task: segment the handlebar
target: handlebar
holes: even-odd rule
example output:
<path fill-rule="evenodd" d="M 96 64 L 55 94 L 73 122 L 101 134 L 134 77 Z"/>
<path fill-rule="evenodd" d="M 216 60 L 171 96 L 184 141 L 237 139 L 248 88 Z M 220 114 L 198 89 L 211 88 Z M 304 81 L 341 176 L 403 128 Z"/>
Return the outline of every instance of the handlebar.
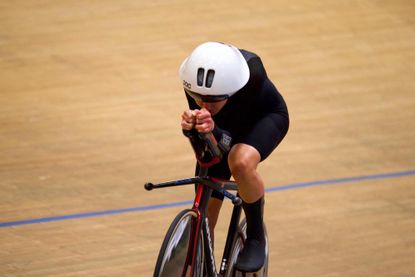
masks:
<path fill-rule="evenodd" d="M 239 195 L 235 195 L 227 191 L 230 190 L 237 190 L 237 187 L 235 183 L 231 182 L 224 183 L 219 180 L 208 177 L 195 177 L 191 178 L 183 179 L 154 184 L 155 183 L 147 183 L 143 186 L 148 192 L 154 189 L 158 189 L 162 188 L 179 186 L 191 184 L 203 184 L 208 187 L 221 193 L 227 198 L 231 200 L 234 205 L 238 206 L 242 204 L 242 201 Z"/>
<path fill-rule="evenodd" d="M 219 147 L 217 142 L 212 132 L 206 133 L 200 133 L 193 129 L 191 130 L 183 130 L 183 134 L 188 137 L 190 142 L 192 146 L 198 162 L 201 167 L 206 168 L 211 166 L 220 162 L 223 156 L 222 152 Z"/>
<path fill-rule="evenodd" d="M 153 183 L 145 183 L 144 188 L 148 191 L 154 190 L 152 189 L 155 187 Z"/>
<path fill-rule="evenodd" d="M 220 162 L 223 158 L 223 154 L 230 150 L 220 146 L 212 132 L 206 133 L 200 133 L 195 129 L 191 130 L 183 130 L 183 133 L 189 140 L 196 156 L 197 161 L 201 168 L 205 169 Z M 237 187 L 235 183 L 224 183 L 209 177 L 200 175 L 196 177 L 155 184 L 151 183 L 145 183 L 144 188 L 149 191 L 154 189 L 166 187 L 179 186 L 189 184 L 203 183 L 211 188 L 220 192 L 226 197 L 232 200 L 233 205 L 241 205 L 242 201 L 240 197 L 229 192 L 226 190 L 237 190 Z"/>

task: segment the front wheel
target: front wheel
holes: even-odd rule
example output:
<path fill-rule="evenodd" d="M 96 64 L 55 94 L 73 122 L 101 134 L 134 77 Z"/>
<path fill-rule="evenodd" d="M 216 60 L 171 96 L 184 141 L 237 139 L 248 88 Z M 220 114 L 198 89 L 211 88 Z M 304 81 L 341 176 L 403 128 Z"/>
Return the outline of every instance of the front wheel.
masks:
<path fill-rule="evenodd" d="M 229 263 L 229 267 L 226 273 L 225 277 L 240 277 L 244 276 L 248 277 L 266 277 L 268 272 L 269 247 L 269 243 L 266 228 L 264 224 L 265 237 L 266 241 L 265 254 L 265 260 L 263 268 L 259 271 L 255 273 L 242 273 L 238 271 L 234 268 L 238 256 L 240 252 L 243 248 L 246 237 L 246 219 L 243 219 L 239 225 L 238 232 L 235 238 L 230 256 Z"/>
<path fill-rule="evenodd" d="M 191 248 L 193 245 L 194 231 L 194 227 L 197 222 L 197 215 L 193 210 L 187 209 L 189 210 L 184 210 L 178 214 L 171 224 L 166 234 L 159 253 L 153 277 L 184 276 L 188 276 L 188 272 L 190 269 L 192 254 L 188 255 L 188 253 L 192 253 Z M 194 263 L 195 267 L 193 276 L 202 276 L 204 259 L 203 256 L 203 237 L 200 235 L 198 239 L 196 254 Z"/>

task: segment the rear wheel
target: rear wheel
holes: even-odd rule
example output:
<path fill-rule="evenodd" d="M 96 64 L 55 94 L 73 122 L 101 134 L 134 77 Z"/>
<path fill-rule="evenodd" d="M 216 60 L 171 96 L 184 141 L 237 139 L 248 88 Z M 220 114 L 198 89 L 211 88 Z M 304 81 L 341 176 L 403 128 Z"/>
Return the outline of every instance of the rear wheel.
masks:
<path fill-rule="evenodd" d="M 232 249 L 229 261 L 229 268 L 225 276 L 228 277 L 240 277 L 244 276 L 249 277 L 247 276 L 258 277 L 267 277 L 268 268 L 269 246 L 268 238 L 266 228 L 264 224 L 264 229 L 266 242 L 264 267 L 258 272 L 254 273 L 242 273 L 236 270 L 235 270 L 234 266 L 240 252 L 243 248 L 244 243 L 246 239 L 246 221 L 247 220 L 243 219 L 239 226 L 237 235 L 235 238 Z"/>
<path fill-rule="evenodd" d="M 171 224 L 167 232 L 161 247 L 154 272 L 154 277 L 181 276 L 187 276 L 190 269 L 191 262 L 190 260 L 192 257 L 188 255 L 189 251 L 189 248 L 193 246 L 193 230 L 197 220 L 197 214 L 192 210 L 184 210 L 178 214 Z M 197 242 L 198 247 L 196 251 L 194 276 L 202 276 L 204 259 L 203 256 L 203 237 L 200 235 Z"/>

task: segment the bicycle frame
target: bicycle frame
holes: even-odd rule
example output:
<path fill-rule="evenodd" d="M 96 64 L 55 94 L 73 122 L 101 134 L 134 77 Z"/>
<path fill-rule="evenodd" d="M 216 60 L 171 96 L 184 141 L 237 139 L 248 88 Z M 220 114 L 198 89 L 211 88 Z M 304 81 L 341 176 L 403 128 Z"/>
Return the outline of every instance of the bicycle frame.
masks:
<path fill-rule="evenodd" d="M 149 190 L 160 188 L 185 185 L 190 184 L 196 184 L 196 192 L 192 208 L 191 210 L 196 214 L 196 219 L 192 221 L 191 230 L 191 235 L 187 251 L 186 260 L 182 272 L 182 277 L 186 276 L 189 265 L 190 267 L 190 277 L 194 275 L 196 266 L 195 262 L 198 249 L 199 237 L 202 236 L 204 245 L 205 269 L 208 276 L 225 276 L 229 267 L 229 262 L 233 244 L 238 233 L 239 223 L 242 209 L 241 205 L 242 201 L 238 196 L 227 191 L 230 190 L 237 190 L 237 186 L 235 182 L 231 181 L 225 181 L 209 177 L 207 175 L 209 167 L 221 161 L 223 153 L 220 147 L 212 133 L 198 133 L 195 129 L 188 131 L 183 131 L 184 135 L 189 138 L 199 165 L 198 177 L 178 180 L 156 184 L 149 183 L 145 184 L 145 188 Z M 217 272 L 213 250 L 213 244 L 209 228 L 209 224 L 207 214 L 208 203 L 213 190 L 220 192 L 227 198 L 231 199 L 234 206 L 231 217 L 219 272 Z"/>
<path fill-rule="evenodd" d="M 242 210 L 241 203 L 241 199 L 237 196 L 227 191 L 237 189 L 236 183 L 232 181 L 224 181 L 206 176 L 207 172 L 207 168 L 201 167 L 197 177 L 183 179 L 157 184 L 147 183 L 144 187 L 148 190 L 159 188 L 178 186 L 193 184 L 197 185 L 194 201 L 191 209 L 198 215 L 192 226 L 192 236 L 190 239 L 186 262 L 183 268 L 183 275 L 184 277 L 190 265 L 191 275 L 192 277 L 195 270 L 195 262 L 196 252 L 198 248 L 199 236 L 203 235 L 205 263 L 208 276 L 224 276 L 228 269 L 228 264 L 232 248 L 232 244 L 235 238 L 238 234 L 238 227 Z M 217 270 L 213 250 L 213 243 L 209 229 L 209 225 L 207 215 L 207 209 L 209 200 L 213 190 L 219 191 L 226 197 L 230 199 L 234 205 L 229 225 L 228 232 L 222 258 L 219 273 Z"/>

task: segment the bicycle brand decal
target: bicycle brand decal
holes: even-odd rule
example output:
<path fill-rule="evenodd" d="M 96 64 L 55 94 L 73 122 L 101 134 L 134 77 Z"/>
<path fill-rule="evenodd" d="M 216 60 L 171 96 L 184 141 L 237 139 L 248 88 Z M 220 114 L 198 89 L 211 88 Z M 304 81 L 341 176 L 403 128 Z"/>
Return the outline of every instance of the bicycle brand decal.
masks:
<path fill-rule="evenodd" d="M 210 255 L 210 259 L 212 267 L 214 270 L 214 272 L 216 272 L 216 268 L 214 254 L 212 244 L 213 246 L 213 240 L 212 242 L 210 231 L 208 227 L 209 226 L 208 219 L 209 218 L 205 217 L 205 230 L 207 235 L 209 250 Z"/>

